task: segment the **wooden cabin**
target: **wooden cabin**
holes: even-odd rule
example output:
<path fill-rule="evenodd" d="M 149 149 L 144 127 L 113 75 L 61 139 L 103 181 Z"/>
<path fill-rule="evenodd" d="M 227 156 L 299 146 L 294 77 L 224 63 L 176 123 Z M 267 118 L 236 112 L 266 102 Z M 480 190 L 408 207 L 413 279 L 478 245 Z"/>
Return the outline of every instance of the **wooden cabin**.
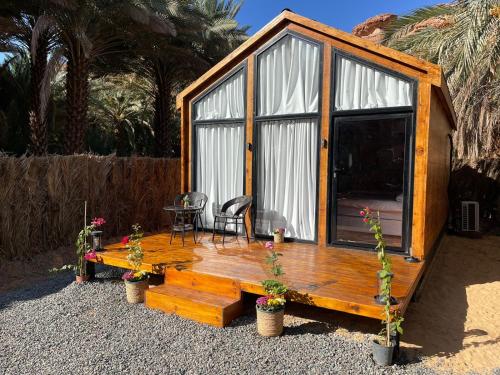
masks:
<path fill-rule="evenodd" d="M 213 214 L 225 201 L 244 194 L 253 196 L 251 223 L 255 239 L 249 243 L 240 236 L 225 242 L 206 234 L 186 245 L 178 239 L 170 244 L 170 234 L 164 233 L 145 237 L 142 242 L 144 257 L 141 270 L 162 275 L 164 284 L 148 289 L 145 298 L 146 306 L 221 327 L 243 313 L 243 293 L 264 294 L 261 281 L 269 277 L 264 242 L 274 228 L 285 228 L 288 241 L 276 246 L 283 255 L 284 281 L 292 292 L 288 297 L 295 302 L 379 319 L 384 309 L 374 298 L 378 291 L 376 275 L 380 265 L 373 251 L 374 236 L 362 222 L 359 211 L 367 206 L 379 212 L 392 260 L 394 277 L 391 290 L 403 315 L 428 263 L 425 258 L 437 242 L 447 219 L 448 204 L 447 190 L 450 167 L 450 134 L 456 123 L 449 93 L 440 67 L 340 31 L 285 10 L 280 15 L 178 95 L 177 105 L 181 111 L 181 187 L 183 191 L 201 191 L 209 197 L 205 210 L 205 227 L 213 227 Z M 119 267 L 129 267 L 126 250 L 121 243 L 109 246 L 92 261 Z M 402 254 L 419 258 L 420 262 L 410 262 Z"/>
<path fill-rule="evenodd" d="M 391 251 L 424 259 L 436 243 L 447 220 L 448 208 L 447 190 L 450 170 L 451 141 L 450 134 L 455 127 L 456 118 L 447 86 L 440 66 L 354 36 L 288 11 L 283 12 L 177 96 L 177 106 L 181 112 L 181 185 L 183 191 L 201 191 L 209 196 L 205 217 L 210 227 L 213 211 L 227 200 L 240 195 L 253 195 L 251 223 L 255 237 L 265 238 L 276 227 L 286 227 L 286 239 L 324 246 L 373 249 L 374 238 L 360 219 L 359 211 L 366 207 L 379 212 L 387 242 Z"/>

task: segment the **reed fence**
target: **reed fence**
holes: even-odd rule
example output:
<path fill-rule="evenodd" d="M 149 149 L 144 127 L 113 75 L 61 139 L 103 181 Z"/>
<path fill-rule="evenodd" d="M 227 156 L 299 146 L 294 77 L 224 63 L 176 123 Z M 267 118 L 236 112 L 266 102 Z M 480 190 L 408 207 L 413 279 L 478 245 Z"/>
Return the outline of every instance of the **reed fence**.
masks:
<path fill-rule="evenodd" d="M 105 237 L 128 234 L 132 224 L 138 223 L 147 231 L 158 231 L 168 223 L 166 214 L 161 211 L 164 205 L 173 201 L 174 196 L 180 191 L 180 161 L 176 159 L 169 159 L 142 157 L 125 158 L 113 156 L 74 155 L 70 156 L 25 157 L 0 157 L 0 258 L 9 259 L 24 259 L 41 252 L 72 244 L 84 221 L 84 201 L 88 201 L 88 217 L 103 217 L 106 221 L 104 228 Z"/>

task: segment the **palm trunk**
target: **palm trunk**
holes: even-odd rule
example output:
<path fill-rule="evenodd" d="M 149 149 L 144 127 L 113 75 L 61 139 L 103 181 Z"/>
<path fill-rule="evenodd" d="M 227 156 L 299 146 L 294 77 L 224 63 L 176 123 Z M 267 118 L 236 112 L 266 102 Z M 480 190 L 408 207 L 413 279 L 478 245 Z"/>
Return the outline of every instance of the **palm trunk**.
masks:
<path fill-rule="evenodd" d="M 154 113 L 153 125 L 155 141 L 155 156 L 160 157 L 172 156 L 172 143 L 173 132 L 171 128 L 173 113 L 172 115 L 171 94 L 171 84 L 165 74 L 162 74 L 161 69 L 157 70 L 155 83 L 156 85 Z"/>
<path fill-rule="evenodd" d="M 68 58 L 66 79 L 67 121 L 65 129 L 64 150 L 65 154 L 70 154 L 81 153 L 85 151 L 85 135 L 87 127 L 87 117 L 89 90 L 89 60 L 84 54 L 78 43 L 74 44 L 78 45 Z"/>
<path fill-rule="evenodd" d="M 128 139 L 128 135 L 126 129 L 125 130 L 126 125 L 125 121 L 120 121 L 122 122 L 118 122 L 116 126 L 117 128 L 116 153 L 117 156 L 130 156 L 130 152 Z"/>
<path fill-rule="evenodd" d="M 39 39 L 35 58 L 31 57 L 31 100 L 29 114 L 30 140 L 30 153 L 37 156 L 46 154 L 48 145 L 47 132 L 47 111 L 42 109 L 42 101 L 41 96 L 49 93 L 42 93 L 42 83 L 46 73 L 48 53 L 48 48 L 49 40 L 48 35 L 44 34 Z"/>

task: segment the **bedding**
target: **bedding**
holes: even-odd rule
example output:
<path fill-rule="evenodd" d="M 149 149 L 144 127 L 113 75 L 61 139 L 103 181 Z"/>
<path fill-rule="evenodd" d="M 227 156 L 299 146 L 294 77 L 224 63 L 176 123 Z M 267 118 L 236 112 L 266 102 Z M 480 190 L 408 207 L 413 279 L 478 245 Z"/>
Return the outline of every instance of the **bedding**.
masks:
<path fill-rule="evenodd" d="M 403 202 L 395 199 L 377 199 L 371 198 L 339 197 L 337 201 L 337 222 L 338 230 L 344 230 L 358 232 L 367 232 L 368 228 L 362 221 L 359 212 L 368 206 L 372 211 L 378 211 L 380 214 L 381 222 L 384 234 L 398 236 L 402 236 L 402 222 Z"/>

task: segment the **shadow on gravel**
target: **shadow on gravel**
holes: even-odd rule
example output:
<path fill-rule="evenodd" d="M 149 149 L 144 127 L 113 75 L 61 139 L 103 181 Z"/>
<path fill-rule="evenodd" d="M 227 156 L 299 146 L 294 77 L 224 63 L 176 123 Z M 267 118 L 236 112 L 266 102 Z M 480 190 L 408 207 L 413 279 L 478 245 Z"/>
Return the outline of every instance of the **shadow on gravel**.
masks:
<path fill-rule="evenodd" d="M 74 281 L 74 275 L 66 273 L 51 277 L 41 282 L 39 282 L 35 285 L 21 288 L 13 291 L 6 292 L 0 295 L 0 310 L 9 307 L 11 303 L 38 299 L 51 294 L 56 293 L 68 286 Z"/>
<path fill-rule="evenodd" d="M 310 334 L 317 334 L 315 335 L 327 334 L 335 331 L 337 327 L 333 325 L 327 323 L 319 322 L 308 322 L 295 326 L 285 327 L 284 334 L 288 336 Z"/>

